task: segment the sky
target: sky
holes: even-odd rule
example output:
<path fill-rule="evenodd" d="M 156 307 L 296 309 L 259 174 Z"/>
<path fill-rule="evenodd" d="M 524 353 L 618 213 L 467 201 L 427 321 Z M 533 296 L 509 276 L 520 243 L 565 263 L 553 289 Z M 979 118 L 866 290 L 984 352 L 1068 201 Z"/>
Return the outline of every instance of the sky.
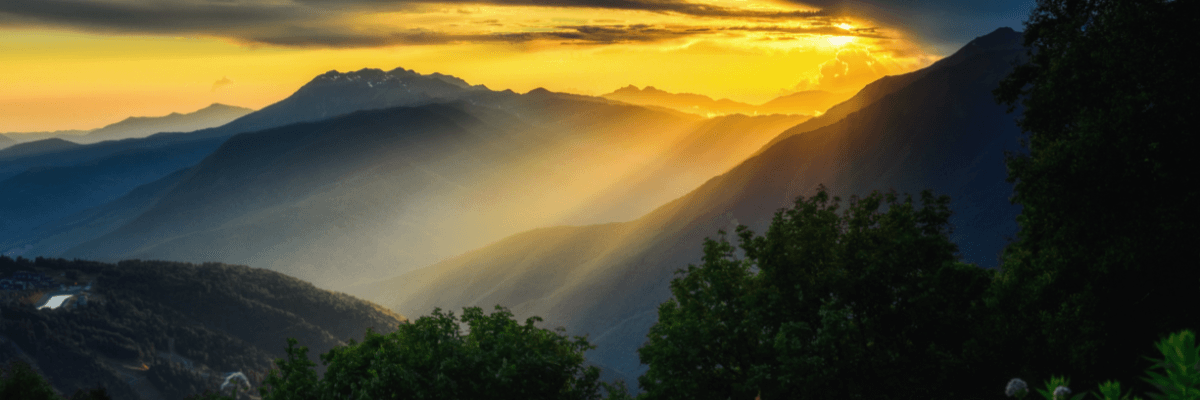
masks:
<path fill-rule="evenodd" d="M 598 96 L 630 84 L 759 104 L 778 96 L 802 90 L 853 91 L 878 78 L 919 69 L 949 54 L 970 40 L 1006 25 L 1018 30 L 1034 5 L 1032 0 L 398 0 L 0 0 L 0 132 L 27 132 L 98 128 L 132 116 L 154 116 L 195 111 L 215 102 L 257 109 L 283 99 L 317 75 L 329 71 L 407 68 L 423 73 L 441 72 L 498 90 L 509 89 L 523 93 L 536 88 Z"/>

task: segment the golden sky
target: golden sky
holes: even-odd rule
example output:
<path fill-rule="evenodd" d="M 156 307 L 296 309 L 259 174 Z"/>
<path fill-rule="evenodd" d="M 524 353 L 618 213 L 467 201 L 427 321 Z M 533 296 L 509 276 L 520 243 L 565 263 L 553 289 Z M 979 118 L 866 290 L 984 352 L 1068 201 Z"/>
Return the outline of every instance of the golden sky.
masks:
<path fill-rule="evenodd" d="M 194 111 L 216 102 L 258 109 L 286 97 L 312 78 L 328 70 L 389 69 L 401 67 L 424 73 L 443 72 L 497 90 L 510 89 L 522 93 L 537 87 L 596 96 L 627 85 L 652 86 L 671 92 L 688 92 L 758 104 L 798 89 L 854 90 L 881 76 L 915 70 L 945 56 L 912 31 L 853 13 L 773 0 L 498 0 L 478 2 L 351 0 L 5 0 L 0 3 L 0 133 L 97 128 L 131 116 L 152 116 Z"/>

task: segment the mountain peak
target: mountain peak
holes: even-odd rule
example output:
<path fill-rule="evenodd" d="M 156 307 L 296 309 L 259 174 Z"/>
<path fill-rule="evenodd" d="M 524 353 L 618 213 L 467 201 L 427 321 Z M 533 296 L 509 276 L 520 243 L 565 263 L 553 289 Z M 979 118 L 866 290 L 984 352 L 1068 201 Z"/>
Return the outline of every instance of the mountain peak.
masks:
<path fill-rule="evenodd" d="M 536 95 L 545 95 L 552 94 L 554 93 L 542 87 L 538 87 L 538 88 L 531 90 L 525 94 L 530 95 L 528 94 Z"/>
<path fill-rule="evenodd" d="M 978 37 L 970 42 L 965 47 L 977 47 L 986 50 L 1015 48 L 1022 47 L 1022 43 L 1023 33 L 1015 30 L 1009 27 L 1001 27 L 983 36 Z"/>

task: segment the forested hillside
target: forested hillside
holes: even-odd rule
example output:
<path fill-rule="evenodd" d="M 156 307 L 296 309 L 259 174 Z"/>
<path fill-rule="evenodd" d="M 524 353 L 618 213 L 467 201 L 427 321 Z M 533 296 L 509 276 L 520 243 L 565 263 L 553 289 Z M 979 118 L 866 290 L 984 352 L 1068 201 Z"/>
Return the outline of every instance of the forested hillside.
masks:
<path fill-rule="evenodd" d="M 324 352 L 351 339 L 361 339 L 368 328 L 381 333 L 392 332 L 407 319 L 380 307 L 344 294 L 325 291 L 301 280 L 272 271 L 235 265 L 132 261 L 113 264 L 55 259 L 13 259 L 0 256 L 0 277 L 9 278 L 20 272 L 39 274 L 65 286 L 91 286 L 56 309 L 35 309 L 34 304 L 44 295 L 56 293 L 55 288 L 4 291 L 0 337 L 0 364 L 20 358 L 35 366 L 60 392 L 69 395 L 79 389 L 104 386 L 115 399 L 177 399 L 218 387 L 229 373 L 241 372 L 256 386 L 275 358 L 285 357 L 286 337 L 297 338 L 315 351 Z"/>

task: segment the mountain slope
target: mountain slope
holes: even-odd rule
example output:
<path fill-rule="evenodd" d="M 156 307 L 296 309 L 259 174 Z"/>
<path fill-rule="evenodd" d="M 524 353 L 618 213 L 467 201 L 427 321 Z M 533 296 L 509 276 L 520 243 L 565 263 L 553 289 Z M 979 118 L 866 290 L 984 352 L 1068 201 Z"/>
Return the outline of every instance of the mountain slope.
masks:
<path fill-rule="evenodd" d="M 39 274 L 50 279 L 52 286 L 77 284 L 74 296 L 58 309 L 37 310 L 29 303 L 39 298 L 39 291 L 1 291 L 5 305 L 0 327 L 0 363 L 17 357 L 33 364 L 62 393 L 70 394 L 79 389 L 103 385 L 114 399 L 177 399 L 217 387 L 227 373 L 240 371 L 257 386 L 275 358 L 283 358 L 287 337 L 294 337 L 310 348 L 310 356 L 322 353 L 352 338 L 361 338 L 368 327 L 378 332 L 392 332 L 405 318 L 378 306 L 340 293 L 326 292 L 300 280 L 271 271 L 219 264 L 192 265 L 179 263 L 128 261 L 117 265 L 57 259 L 28 260 L 0 257 L 0 276 L 11 278 L 18 272 Z"/>
<path fill-rule="evenodd" d="M 9 147 L 18 143 L 17 141 L 5 135 L 0 135 L 0 149 L 3 149 Z"/>
<path fill-rule="evenodd" d="M 748 115 L 765 114 L 819 115 L 834 105 L 848 98 L 853 94 L 838 94 L 822 91 L 805 91 L 779 97 L 760 105 L 754 105 L 725 99 L 715 100 L 706 96 L 688 93 L 671 93 L 649 86 L 642 89 L 630 85 L 600 96 L 605 98 L 640 105 L 664 107 L 680 111 L 701 115 L 709 115 L 744 114 Z"/>
<path fill-rule="evenodd" d="M 641 373 L 635 352 L 656 317 L 656 307 L 669 296 L 668 284 L 675 270 L 700 261 L 702 239 L 744 223 L 760 233 L 778 208 L 790 206 L 798 195 L 809 195 L 822 183 L 842 197 L 893 188 L 910 194 L 928 188 L 952 196 L 954 239 L 966 261 L 994 266 L 1008 235 L 1015 233 L 1017 208 L 1007 202 L 1012 188 L 1005 181 L 1004 150 L 1015 150 L 1019 132 L 1011 116 L 991 99 L 991 90 L 1023 51 L 1008 46 L 1021 40 L 1017 32 L 1001 30 L 976 41 L 1000 43 L 945 67 L 919 72 L 919 78 L 834 123 L 800 134 L 788 134 L 726 173 L 635 221 L 591 226 L 542 228 L 515 235 L 440 263 L 380 282 L 353 287 L 347 290 L 402 312 L 423 313 L 434 307 L 453 308 L 471 305 L 506 305 L 522 316 L 541 315 L 551 324 L 562 324 L 575 334 L 588 333 L 600 347 L 589 357 L 630 378 Z"/>
<path fill-rule="evenodd" d="M 376 69 L 344 74 L 326 74 L 308 86 L 318 86 L 322 90 L 309 96 L 291 96 L 284 105 L 276 104 L 263 112 L 250 113 L 242 123 L 185 133 L 164 133 L 145 138 L 108 141 L 87 145 L 78 145 L 59 139 L 27 143 L 0 151 L 0 186 L 8 193 L 19 193 L 5 199 L 0 209 L 0 252 L 17 255 L 49 248 L 63 248 L 67 242 L 49 243 L 50 236 L 61 240 L 69 236 L 73 246 L 99 232 L 91 229 L 86 235 L 67 235 L 34 236 L 29 234 L 31 229 L 46 224 L 39 232 L 62 232 L 64 227 L 77 224 L 74 220 L 56 221 L 76 212 L 114 200 L 140 185 L 149 183 L 181 168 L 191 166 L 210 153 L 228 137 L 249 126 L 268 126 L 272 123 L 288 123 L 316 118 L 312 108 L 322 108 L 329 112 L 381 107 L 389 103 L 372 102 L 371 96 L 363 96 L 351 104 L 338 100 L 337 91 L 353 91 L 360 86 L 369 88 L 371 83 L 347 78 L 382 73 Z M 427 86 L 437 95 L 448 95 L 454 90 L 446 88 L 470 87 L 460 80 L 440 74 L 422 75 L 398 69 L 403 73 L 403 80 L 388 75 L 391 86 L 382 85 L 374 89 L 375 97 L 396 98 L 388 93 L 401 92 L 405 96 L 427 100 L 432 97 L 420 91 Z M 155 130 L 168 123 L 177 128 L 183 123 L 211 123 L 214 118 L 226 120 L 246 110 L 215 105 L 195 113 L 162 118 L 134 119 L 102 129 L 98 134 L 118 134 L 130 128 Z"/>
<path fill-rule="evenodd" d="M 631 218 L 675 197 L 737 162 L 774 136 L 803 119 L 789 116 L 701 118 L 611 102 L 603 99 L 537 90 L 524 94 L 482 91 L 457 103 L 364 111 L 332 119 L 234 136 L 156 199 L 128 203 L 152 204 L 126 224 L 63 252 L 64 256 L 102 259 L 149 258 L 191 261 L 215 260 L 243 263 L 285 271 L 330 288 L 419 267 L 522 230 L 563 222 L 600 222 Z M 112 225 L 83 223 L 81 227 Z"/>
<path fill-rule="evenodd" d="M 116 123 L 91 131 L 87 134 L 76 138 L 71 139 L 78 143 L 93 143 L 108 140 L 115 140 L 144 137 L 161 132 L 187 132 L 220 126 L 250 113 L 255 110 L 215 103 L 207 107 L 187 114 L 172 113 L 168 115 L 159 117 L 131 117 Z"/>
<path fill-rule="evenodd" d="M 50 138 L 41 140 L 16 144 L 6 148 L 0 151 L 0 161 L 10 159 L 42 155 L 49 153 L 57 152 L 74 149 L 80 147 L 80 145 L 69 141 L 57 138 Z"/>

